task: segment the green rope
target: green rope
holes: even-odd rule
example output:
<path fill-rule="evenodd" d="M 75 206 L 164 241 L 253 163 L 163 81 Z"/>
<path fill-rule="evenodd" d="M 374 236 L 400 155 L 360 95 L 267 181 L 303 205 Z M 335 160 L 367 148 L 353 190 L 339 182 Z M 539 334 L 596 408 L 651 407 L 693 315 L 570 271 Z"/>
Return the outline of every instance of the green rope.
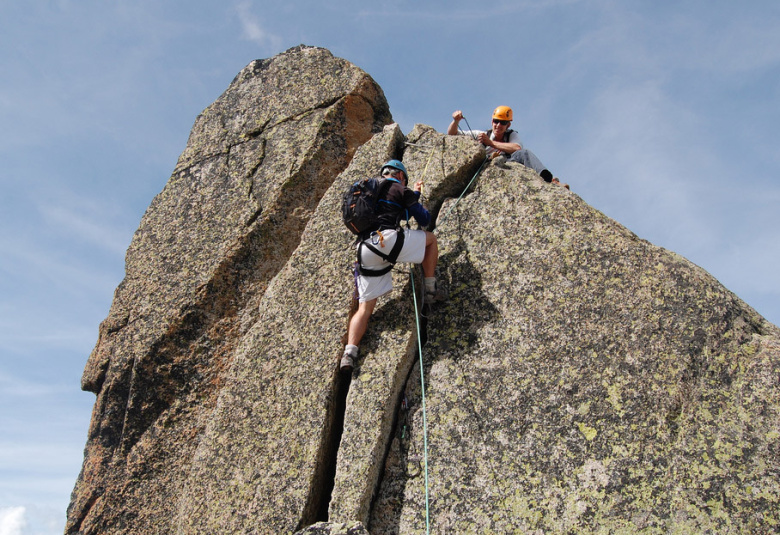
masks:
<path fill-rule="evenodd" d="M 428 470 L 428 455 L 426 401 L 425 390 L 424 369 L 420 323 L 420 316 L 417 304 L 417 298 L 413 298 L 415 315 L 417 340 L 419 357 L 422 409 L 423 424 L 424 458 L 425 509 L 426 535 L 430 535 L 429 483 Z M 487 156 L 473 177 L 456 201 L 441 220 L 437 226 L 441 225 L 460 200 L 465 194 L 479 175 L 487 162 L 490 160 Z M 412 295 L 416 296 L 415 286 L 414 281 L 414 271 L 410 270 L 410 275 L 412 290 Z M 423 174 L 424 179 L 432 154 L 432 152 L 427 161 Z"/>
<path fill-rule="evenodd" d="M 416 320 L 417 338 L 419 356 L 422 406 L 424 449 L 424 468 L 425 494 L 426 534 L 430 534 L 429 505 L 429 491 L 428 468 L 427 420 L 426 417 L 426 404 L 424 374 L 423 358 L 420 328 L 419 314 L 416 297 L 413 299 Z M 414 273 L 410 269 L 410 275 L 412 287 L 412 295 L 416 296 L 414 280 Z"/>
<path fill-rule="evenodd" d="M 461 199 L 469 189 L 474 181 L 479 175 L 485 166 L 488 161 L 490 161 L 490 157 L 488 155 L 483 161 L 481 165 L 468 184 L 456 201 L 450 208 L 443 217 L 438 220 L 437 224 L 437 228 L 442 225 L 451 212 L 457 205 Z"/>

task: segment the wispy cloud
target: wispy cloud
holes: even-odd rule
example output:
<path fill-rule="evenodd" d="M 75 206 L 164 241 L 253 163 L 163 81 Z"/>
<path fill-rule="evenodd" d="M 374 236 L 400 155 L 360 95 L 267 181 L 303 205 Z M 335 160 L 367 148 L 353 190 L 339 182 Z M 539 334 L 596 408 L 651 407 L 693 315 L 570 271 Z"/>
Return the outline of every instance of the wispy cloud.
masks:
<path fill-rule="evenodd" d="M 681 66 L 696 70 L 708 70 L 723 76 L 729 76 L 767 67 L 776 66 L 780 59 L 780 35 L 777 31 L 779 16 L 768 9 L 745 5 L 747 9 L 731 10 L 707 10 L 703 13 L 696 13 L 694 17 L 690 12 L 680 11 L 673 14 L 667 19 L 661 18 L 656 21 L 656 30 L 666 37 L 662 42 L 666 42 L 670 48 L 677 44 L 676 60 Z M 680 43 L 685 43 L 685 53 L 681 55 L 679 47 Z M 719 27 L 717 32 L 711 31 L 714 26 Z"/>
<path fill-rule="evenodd" d="M 26 511 L 25 507 L 18 506 L 16 507 L 4 507 L 0 508 L 0 535 L 22 535 L 23 529 L 27 526 L 27 522 L 25 516 Z"/>
<path fill-rule="evenodd" d="M 30 388 L 31 384 L 26 381 L 22 381 L 5 373 L 0 368 L 0 395 L 6 396 L 13 396 L 26 395 L 37 396 L 50 391 L 50 387 L 45 387 L 41 385 L 34 385 Z M 0 458 L 2 458 L 2 454 L 0 450 Z"/>
<path fill-rule="evenodd" d="M 580 3 L 583 0 L 513 0 L 492 2 L 489 10 L 472 2 L 460 2 L 449 0 L 441 0 L 422 3 L 403 0 L 398 0 L 373 4 L 358 0 L 346 9 L 341 3 L 322 7 L 343 13 L 353 13 L 360 19 L 376 20 L 377 17 L 387 17 L 395 23 L 399 20 L 408 19 L 429 23 L 437 21 L 445 22 L 464 21 L 470 22 L 483 21 L 490 21 L 495 23 L 497 15 L 503 19 L 511 15 L 526 15 L 530 12 L 538 12 L 557 7 Z"/>
<path fill-rule="evenodd" d="M 780 278 L 771 268 L 780 260 L 780 247 L 775 233 L 780 221 L 776 208 L 780 185 L 764 179 L 759 185 L 759 159 L 765 160 L 747 139 L 771 139 L 759 116 L 749 116 L 740 99 L 723 108 L 722 101 L 761 77 L 763 70 L 778 63 L 777 47 L 766 46 L 779 38 L 769 34 L 757 13 L 727 13 L 719 9 L 703 13 L 677 12 L 669 18 L 651 18 L 614 3 L 611 10 L 600 13 L 600 21 L 569 46 L 570 55 L 558 76 L 556 102 L 575 97 L 579 107 L 569 120 L 571 142 L 562 173 L 570 173 L 584 199 L 650 241 L 680 253 L 712 273 L 733 291 L 778 294 Z M 752 97 L 769 104 L 777 97 L 759 92 Z M 734 133 L 725 141 L 721 129 L 728 128 Z M 567 92 L 569 86 L 578 88 L 577 94 Z M 764 112 L 774 113 L 775 105 Z"/>
<path fill-rule="evenodd" d="M 113 206 L 82 196 L 78 196 L 62 191 L 57 193 L 57 202 L 48 199 L 39 201 L 39 210 L 43 220 L 47 224 L 59 234 L 68 234 L 70 239 L 75 239 L 101 248 L 110 254 L 123 255 L 129 244 L 127 229 L 121 227 L 128 221 L 118 222 L 116 217 L 121 216 L 122 208 L 118 206 Z"/>
<path fill-rule="evenodd" d="M 0 285 L 8 291 L 3 297 L 3 302 L 8 303 L 12 296 L 21 294 L 23 289 L 28 292 L 27 299 L 35 295 L 37 300 L 44 295 L 42 289 L 46 287 L 53 297 L 67 297 L 81 301 L 88 295 L 111 294 L 111 289 L 122 279 L 121 263 L 115 259 L 115 270 L 107 270 L 104 258 L 95 265 L 90 261 L 97 259 L 94 255 L 90 258 L 77 255 L 77 245 L 71 242 L 71 252 L 49 242 L 29 242 L 24 240 L 24 236 L 4 237 L 0 236 L 0 270 L 6 278 Z M 18 280 L 30 284 L 24 288 L 12 287 Z M 31 305 L 38 301 L 30 301 L 27 305 Z"/>
<path fill-rule="evenodd" d="M 35 472 L 37 476 L 44 478 L 52 485 L 70 486 L 73 481 L 63 481 L 63 473 L 70 472 L 70 468 L 64 470 L 61 461 L 62 457 L 79 458 L 83 457 L 83 448 L 61 441 L 49 440 L 43 444 L 34 442 L 40 437 L 10 442 L 0 442 L 0 467 L 6 470 L 23 465 L 28 472 Z M 31 483 L 23 482 L 15 485 L 27 487 Z M 38 485 L 36 481 L 33 485 Z"/>
<path fill-rule="evenodd" d="M 121 277 L 122 258 L 130 242 L 135 222 L 128 211 L 112 202 L 100 201 L 89 195 L 82 195 L 51 185 L 40 193 L 28 194 L 30 200 L 25 202 L 27 223 L 12 229 L 1 229 L 0 234 L 0 273 L 4 273 L 5 281 L 0 282 L 0 287 L 11 284 L 12 280 L 28 280 L 33 277 L 40 281 L 48 280 L 66 294 L 92 293 L 97 291 L 110 293 L 110 288 L 118 282 L 117 277 Z M 97 261 L 109 259 L 116 265 L 113 274 L 95 267 L 100 265 Z M 3 299 L 7 302 L 10 295 L 6 294 Z"/>
<path fill-rule="evenodd" d="M 265 28 L 261 19 L 253 13 L 253 7 L 252 2 L 248 0 L 244 0 L 237 4 L 236 9 L 242 29 L 244 38 L 245 38 L 263 47 L 268 50 L 274 50 L 278 49 L 282 41 L 280 37 L 269 31 Z"/>
<path fill-rule="evenodd" d="M 65 518 L 64 509 L 52 506 L 26 505 L 22 506 L 4 507 L 0 508 L 0 535 L 50 535 L 62 533 Z"/>
<path fill-rule="evenodd" d="M 67 353 L 84 356 L 84 360 L 97 339 L 98 333 L 97 324 L 108 309 L 107 304 L 104 311 L 94 311 L 91 316 L 96 323 L 90 327 L 78 320 L 87 314 L 74 307 L 73 311 L 62 307 L 52 312 L 45 309 L 46 308 L 21 311 L 12 306 L 3 306 L 0 310 L 0 354 L 7 359 L 11 355 L 27 355 L 34 348 L 39 351 L 49 351 L 55 354 Z M 24 385 L 20 387 L 20 392 L 39 392 L 33 388 Z M 0 376 L 0 391 L 4 390 L 4 378 Z M 67 318 L 68 313 L 76 319 Z M 14 311 L 20 312 L 14 316 Z"/>

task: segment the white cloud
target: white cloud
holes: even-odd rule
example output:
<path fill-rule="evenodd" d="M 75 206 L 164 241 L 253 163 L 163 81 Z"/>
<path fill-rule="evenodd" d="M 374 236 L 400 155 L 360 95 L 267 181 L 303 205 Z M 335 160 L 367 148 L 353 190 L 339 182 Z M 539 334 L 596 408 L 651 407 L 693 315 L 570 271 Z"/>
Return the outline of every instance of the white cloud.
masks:
<path fill-rule="evenodd" d="M 60 506 L 58 507 L 36 504 L 0 508 L 0 535 L 60 535 L 64 532 L 65 518 L 64 509 Z M 7 518 L 9 524 L 5 524 Z"/>
<path fill-rule="evenodd" d="M 14 305 L 24 304 L 29 307 L 41 303 L 45 303 L 46 296 L 44 290 L 49 293 L 49 301 L 54 297 L 68 297 L 72 303 L 95 299 L 100 300 L 110 299 L 111 291 L 121 279 L 121 271 L 111 272 L 105 269 L 97 269 L 90 263 L 88 258 L 80 257 L 74 252 L 70 253 L 62 247 L 56 249 L 56 245 L 40 243 L 30 243 L 16 237 L 6 239 L 0 235 L 0 253 L 3 257 L 0 261 L 0 271 L 5 279 L 2 284 L 9 289 L 3 297 L 5 304 L 15 301 Z M 75 251 L 76 247 L 72 242 L 68 242 Z M 24 294 L 23 298 L 26 302 L 16 298 Z M 16 281 L 23 281 L 17 286 Z M 16 312 L 17 317 L 22 315 Z"/>
<path fill-rule="evenodd" d="M 238 16 L 242 27 L 243 33 L 245 38 L 262 46 L 270 50 L 275 50 L 279 48 L 282 41 L 280 37 L 266 30 L 261 21 L 252 11 L 252 3 L 248 0 L 240 2 L 236 7 Z"/>
<path fill-rule="evenodd" d="M 67 394 L 71 392 L 74 387 L 73 385 L 36 382 L 30 381 L 18 376 L 13 376 L 0 369 L 0 396 L 20 398 L 41 398 L 48 396 Z M 3 457 L 4 445 L 0 441 L 0 462 Z"/>
<path fill-rule="evenodd" d="M 21 535 L 27 524 L 25 517 L 25 507 L 18 506 L 20 507 L 6 507 L 0 508 L 0 535 Z"/>
<path fill-rule="evenodd" d="M 111 218 L 110 207 L 99 207 L 92 203 L 81 202 L 83 203 L 68 205 L 43 203 L 40 207 L 42 217 L 49 225 L 59 233 L 65 233 L 76 239 L 96 245 L 108 252 L 119 256 L 123 256 L 130 242 L 126 229 L 107 224 Z"/>

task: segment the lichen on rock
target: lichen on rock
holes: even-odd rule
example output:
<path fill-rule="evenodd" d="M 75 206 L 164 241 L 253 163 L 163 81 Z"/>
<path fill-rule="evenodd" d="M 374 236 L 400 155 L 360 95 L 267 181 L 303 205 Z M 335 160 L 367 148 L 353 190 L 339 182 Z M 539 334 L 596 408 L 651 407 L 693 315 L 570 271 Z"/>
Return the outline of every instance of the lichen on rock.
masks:
<path fill-rule="evenodd" d="M 429 484 L 432 533 L 517 532 L 747 532 L 776 525 L 780 484 L 776 472 L 779 450 L 765 439 L 778 425 L 778 331 L 696 265 L 638 238 L 561 187 L 545 185 L 533 171 L 509 163 L 507 170 L 491 164 L 481 175 L 474 193 L 461 199 L 447 221 L 438 226 L 442 274 L 450 285 L 450 301 L 429 316 L 424 361 L 427 408 Z M 411 404 L 406 440 L 394 439 L 369 525 L 373 534 L 418 532 L 424 529 L 424 479 L 416 474 L 423 443 L 419 368 L 415 366 L 405 393 Z"/>
<path fill-rule="evenodd" d="M 97 395 L 82 472 L 74 490 L 66 530 L 70 533 L 122 532 L 131 517 L 135 532 L 151 532 L 173 521 L 177 494 L 187 473 L 198 440 L 227 378 L 237 342 L 257 320 L 259 303 L 271 280 L 283 267 L 300 242 L 304 228 L 328 187 L 349 163 L 358 147 L 392 120 L 382 90 L 364 71 L 320 48 L 300 46 L 270 59 L 253 62 L 242 70 L 227 90 L 197 118 L 186 147 L 168 183 L 147 209 L 127 253 L 125 278 L 118 288 L 108 317 L 101 326 L 98 342 L 87 363 L 81 385 Z"/>
<path fill-rule="evenodd" d="M 406 137 L 392 121 L 382 90 L 366 73 L 321 48 L 299 46 L 273 58 L 251 62 L 198 120 L 168 183 L 146 211 L 127 254 L 126 272 L 85 369 L 82 386 L 97 396 L 82 469 L 69 506 L 67 533 L 372 533 L 445 533 L 755 533 L 776 531 L 780 521 L 780 332 L 700 267 L 638 237 L 564 188 L 546 182 L 522 165 L 485 159 L 484 147 L 466 136 L 446 136 L 419 124 Z M 353 237 L 339 221 L 341 194 L 350 183 L 375 174 L 389 158 L 402 158 L 413 181 L 424 180 L 423 201 L 433 214 L 440 255 L 437 275 L 450 297 L 418 318 L 414 293 L 422 286 L 417 267 L 398 265 L 393 273 L 394 290 L 378 302 L 351 378 L 338 375 L 338 364 L 352 301 Z"/>

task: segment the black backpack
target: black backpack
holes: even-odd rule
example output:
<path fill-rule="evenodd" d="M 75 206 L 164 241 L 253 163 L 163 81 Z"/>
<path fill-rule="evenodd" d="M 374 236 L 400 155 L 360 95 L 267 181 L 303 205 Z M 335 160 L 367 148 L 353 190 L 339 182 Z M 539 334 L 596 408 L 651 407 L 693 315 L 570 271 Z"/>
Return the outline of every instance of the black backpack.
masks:
<path fill-rule="evenodd" d="M 351 185 L 345 192 L 343 196 L 342 209 L 343 219 L 346 226 L 351 232 L 359 236 L 365 236 L 379 228 L 379 224 L 376 209 L 377 204 L 387 191 L 390 185 L 389 181 L 383 178 L 365 178 Z"/>

